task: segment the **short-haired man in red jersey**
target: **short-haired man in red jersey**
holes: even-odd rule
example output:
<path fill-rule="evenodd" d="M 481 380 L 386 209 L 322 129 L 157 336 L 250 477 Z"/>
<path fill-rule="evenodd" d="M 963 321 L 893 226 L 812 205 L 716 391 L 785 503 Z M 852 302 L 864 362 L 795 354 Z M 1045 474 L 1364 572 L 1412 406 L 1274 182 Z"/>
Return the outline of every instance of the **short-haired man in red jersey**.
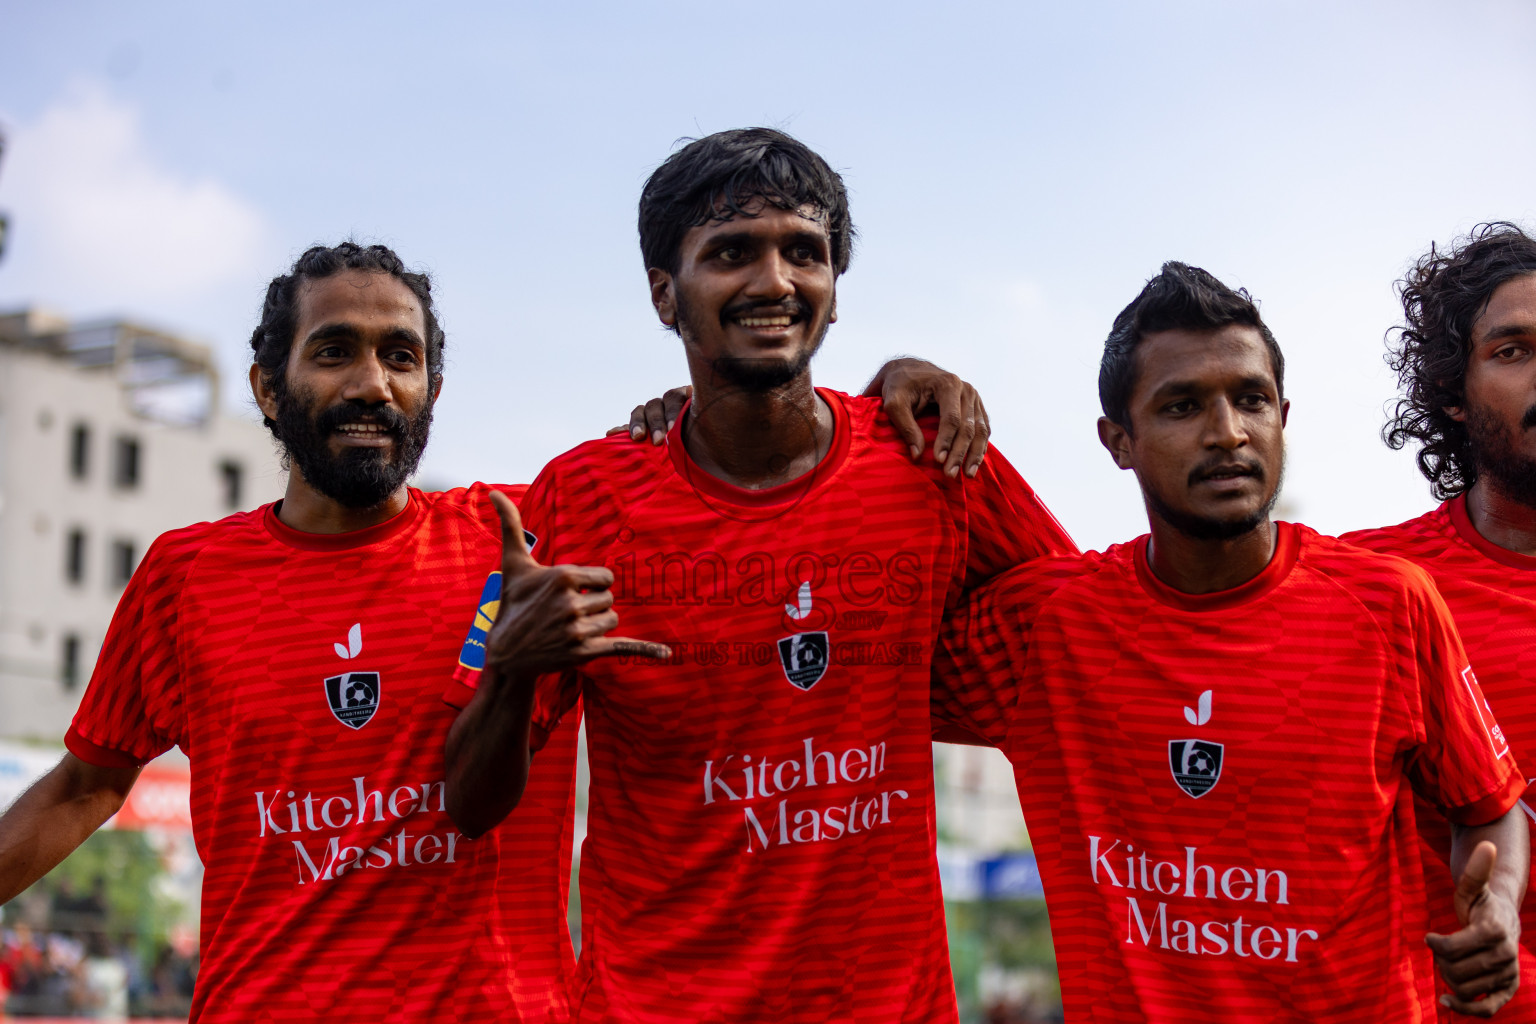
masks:
<path fill-rule="evenodd" d="M 1345 534 L 1346 541 L 1412 560 L 1430 573 L 1453 615 L 1476 676 L 1513 749 L 1525 766 L 1536 762 L 1536 590 L 1536 239 L 1511 223 L 1486 224 L 1447 250 L 1431 249 L 1400 285 L 1405 317 L 1391 358 L 1403 391 L 1386 436 L 1392 447 L 1419 444 L 1418 462 L 1441 506 L 1403 524 Z M 1433 807 L 1421 803 L 1418 811 L 1433 922 L 1438 931 L 1454 931 L 1458 923 L 1446 859 L 1449 824 Z M 1477 967 L 1447 963 L 1442 971 L 1450 981 L 1441 1017 L 1474 1005 L 1482 983 Z M 1500 1011 L 1500 1020 L 1536 1023 L 1536 996 L 1527 985 Z M 1525 912 L 1519 954 L 1524 975 L 1536 968 L 1536 918 Z M 1445 959 L 1460 951 L 1451 939 L 1438 939 L 1435 950 Z"/>
<path fill-rule="evenodd" d="M 749 128 L 700 138 L 673 154 L 647 181 L 640 204 L 641 243 L 658 317 L 679 333 L 694 392 L 661 449 L 607 438 L 552 460 L 521 503 L 533 553 L 510 528 L 501 617 L 487 634 L 485 674 L 464 673 L 449 698 L 467 704 L 448 746 L 449 804 L 468 833 L 490 828 L 512 807 L 528 756 L 580 697 L 585 708 L 592 776 L 588 835 L 581 860 L 583 939 L 572 1003 L 578 1022 L 955 1022 L 956 1010 L 934 850 L 929 665 L 942 617 L 967 587 L 1026 558 L 1071 549 L 1071 542 L 1015 471 L 994 450 L 973 479 L 912 460 L 910 449 L 871 401 L 812 386 L 809 364 L 836 312 L 836 283 L 851 258 L 852 230 L 843 183 L 821 157 L 779 131 Z M 525 640 L 524 624 L 552 605 L 533 560 L 600 567 L 613 578 L 612 607 L 579 592 L 563 596 L 573 650 L 589 649 L 580 616 L 599 606 L 622 617 L 622 632 L 669 645 L 668 662 L 597 660 L 577 671 L 548 675 L 550 649 Z"/>
<path fill-rule="evenodd" d="M 1413 810 L 1415 792 L 1437 806 L 1454 827 L 1446 843 L 1467 928 L 1448 938 L 1481 972 L 1490 1012 L 1518 983 L 1513 947 L 1529 859 L 1527 825 L 1515 805 L 1526 784 L 1480 693 L 1446 608 L 1423 569 L 1268 517 L 1282 481 L 1286 413 L 1281 352 L 1250 299 L 1197 268 L 1171 262 L 1116 319 L 1101 361 L 1099 436 L 1118 466 L 1138 475 L 1151 534 L 1100 553 L 1037 560 L 981 587 L 949 618 L 936 660 L 935 712 L 999 745 L 1012 759 L 1048 901 L 1067 1020 L 1112 1022 L 1402 1022 L 1430 1018 L 1435 997 L 1426 897 Z"/>

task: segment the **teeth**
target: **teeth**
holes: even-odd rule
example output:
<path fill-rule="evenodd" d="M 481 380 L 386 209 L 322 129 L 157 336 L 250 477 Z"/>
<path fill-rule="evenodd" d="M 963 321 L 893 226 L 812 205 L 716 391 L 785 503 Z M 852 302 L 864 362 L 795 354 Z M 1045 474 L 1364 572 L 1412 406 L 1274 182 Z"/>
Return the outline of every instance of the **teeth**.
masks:
<path fill-rule="evenodd" d="M 792 316 L 761 317 L 746 317 L 738 318 L 737 322 L 743 326 L 756 327 L 790 326 L 792 322 Z"/>
<path fill-rule="evenodd" d="M 351 423 L 353 424 L 344 424 L 337 428 L 338 432 L 351 433 L 379 433 L 383 432 L 383 428 L 376 424 Z"/>

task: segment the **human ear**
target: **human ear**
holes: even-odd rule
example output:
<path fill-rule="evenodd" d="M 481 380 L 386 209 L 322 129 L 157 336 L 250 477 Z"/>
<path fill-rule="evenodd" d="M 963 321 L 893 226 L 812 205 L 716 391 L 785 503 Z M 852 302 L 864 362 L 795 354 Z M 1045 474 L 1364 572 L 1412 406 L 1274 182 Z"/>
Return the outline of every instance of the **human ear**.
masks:
<path fill-rule="evenodd" d="M 1133 468 L 1131 436 L 1127 429 L 1106 417 L 1100 417 L 1097 422 L 1097 431 L 1101 443 L 1110 454 L 1118 468 L 1124 470 Z"/>
<path fill-rule="evenodd" d="M 651 300 L 661 322 L 668 327 L 676 327 L 677 321 L 675 287 L 672 275 L 668 272 L 657 268 L 649 268 L 648 273 Z"/>

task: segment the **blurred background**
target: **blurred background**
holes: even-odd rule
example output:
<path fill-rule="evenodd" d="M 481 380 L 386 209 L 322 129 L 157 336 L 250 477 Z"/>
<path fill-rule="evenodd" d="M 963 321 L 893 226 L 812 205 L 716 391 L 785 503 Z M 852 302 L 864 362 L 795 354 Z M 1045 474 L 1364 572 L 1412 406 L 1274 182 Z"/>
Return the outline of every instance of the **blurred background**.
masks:
<path fill-rule="evenodd" d="M 1085 547 L 1101 547 L 1143 532 L 1135 482 L 1116 472 L 1095 441 L 1097 356 L 1111 319 L 1166 258 L 1192 262 L 1255 294 L 1287 354 L 1291 460 L 1282 514 L 1330 532 L 1403 520 L 1433 504 L 1409 454 L 1388 452 L 1378 435 L 1395 386 L 1382 361 L 1384 334 L 1399 316 L 1392 284 L 1416 256 L 1490 218 L 1536 224 L 1536 8 L 1527 3 L 914 3 L 362 4 L 0 3 L 0 739 L 1 799 L 53 764 L 123 582 L 158 531 L 274 500 L 283 482 L 246 390 L 247 345 L 266 282 L 312 242 L 383 241 L 432 274 L 449 343 L 447 379 L 420 485 L 530 481 L 546 459 L 622 420 L 633 404 L 684 380 L 682 355 L 651 313 L 633 225 L 639 185 L 680 140 L 729 127 L 770 124 L 802 137 L 846 176 L 861 238 L 815 378 L 856 391 L 890 355 L 922 354 L 978 383 L 987 399 L 997 442 Z M 186 832 L 186 762 L 171 754 L 153 767 L 118 820 L 47 880 L 6 908 L 0 971 L 11 1013 L 182 1016 L 195 966 L 198 865 Z M 1056 1011 L 1048 928 L 1009 769 L 994 752 L 939 749 L 940 839 L 957 982 L 968 1021 L 1048 1021 Z"/>

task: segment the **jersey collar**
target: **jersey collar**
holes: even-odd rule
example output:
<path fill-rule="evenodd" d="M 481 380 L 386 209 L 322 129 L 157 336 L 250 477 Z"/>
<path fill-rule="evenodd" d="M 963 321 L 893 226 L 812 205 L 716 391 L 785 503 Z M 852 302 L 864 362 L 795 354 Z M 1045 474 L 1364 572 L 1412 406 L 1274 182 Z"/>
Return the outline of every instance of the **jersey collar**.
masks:
<path fill-rule="evenodd" d="M 1466 507 L 1467 495 L 1465 491 L 1442 505 L 1459 537 L 1483 556 L 1507 566 L 1528 571 L 1536 571 L 1536 557 L 1528 556 L 1496 545 L 1480 534 L 1471 520 Z"/>
<path fill-rule="evenodd" d="M 368 547 L 393 538 L 412 529 L 421 518 L 424 501 L 420 492 L 414 488 L 408 490 L 409 498 L 406 508 L 385 522 L 360 530 L 336 534 L 316 534 L 297 530 L 281 522 L 276 513 L 282 502 L 275 502 L 265 507 L 263 514 L 263 524 L 270 535 L 279 542 L 293 548 L 316 551 L 339 551 Z"/>
<path fill-rule="evenodd" d="M 816 387 L 816 393 L 825 401 L 832 413 L 834 421 L 834 435 L 828 452 L 811 472 L 777 487 L 755 490 L 744 489 L 718 479 L 702 469 L 688 455 L 682 439 L 682 432 L 691 400 L 680 413 L 667 439 L 669 455 L 678 474 L 705 499 L 748 507 L 766 507 L 792 505 L 804 499 L 818 484 L 833 477 L 846 459 L 850 445 L 849 416 L 840 393 Z"/>
<path fill-rule="evenodd" d="M 1229 609 L 1264 596 L 1281 583 L 1288 575 L 1298 558 L 1300 545 L 1295 527 L 1290 523 L 1276 522 L 1276 545 L 1270 561 L 1258 575 L 1234 588 L 1205 594 L 1187 594 L 1172 587 L 1157 578 L 1150 568 L 1147 554 L 1151 535 L 1144 535 L 1135 541 L 1134 562 L 1138 580 L 1149 595 L 1161 603 L 1186 611 L 1203 612 Z"/>

